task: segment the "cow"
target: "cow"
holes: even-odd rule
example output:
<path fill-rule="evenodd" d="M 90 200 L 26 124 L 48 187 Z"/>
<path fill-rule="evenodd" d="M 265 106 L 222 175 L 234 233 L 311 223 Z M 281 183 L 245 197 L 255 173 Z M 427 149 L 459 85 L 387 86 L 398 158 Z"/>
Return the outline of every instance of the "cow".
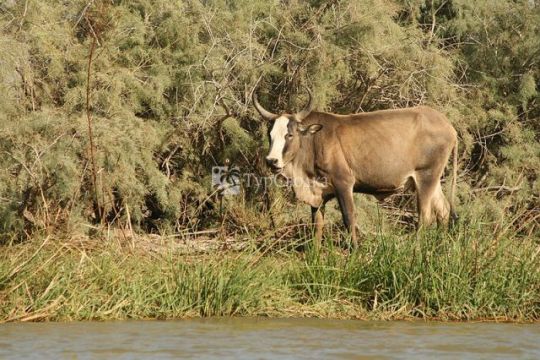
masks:
<path fill-rule="evenodd" d="M 315 247 L 320 246 L 324 223 L 324 206 L 330 199 L 337 198 L 345 226 L 349 231 L 353 247 L 357 246 L 357 229 L 353 193 L 370 194 L 381 200 L 410 186 L 416 190 L 418 217 L 417 229 L 430 225 L 436 219 L 438 224 L 448 224 L 449 218 L 455 219 L 454 204 L 457 170 L 457 133 L 446 117 L 441 113 L 427 106 L 422 106 L 343 115 L 314 111 L 313 98 L 310 91 L 307 106 L 299 112 L 292 114 L 287 113 L 275 114 L 261 107 L 254 90 L 252 101 L 259 114 L 270 123 L 268 135 L 271 146 L 265 162 L 274 174 L 280 174 L 291 180 L 293 190 L 297 198 L 311 206 L 312 222 L 315 228 Z M 448 202 L 442 191 L 441 177 L 453 149 L 453 178 Z"/>

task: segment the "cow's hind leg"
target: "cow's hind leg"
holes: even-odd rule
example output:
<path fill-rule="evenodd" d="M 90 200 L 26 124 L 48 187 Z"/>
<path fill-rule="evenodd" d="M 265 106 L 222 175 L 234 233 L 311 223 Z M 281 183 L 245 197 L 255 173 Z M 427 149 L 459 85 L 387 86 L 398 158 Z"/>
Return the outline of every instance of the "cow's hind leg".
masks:
<path fill-rule="evenodd" d="M 433 212 L 436 218 L 438 226 L 446 226 L 448 223 L 450 215 L 450 207 L 449 203 L 443 193 L 440 181 L 438 181 L 437 184 L 436 189 L 433 195 L 431 204 Z"/>
<path fill-rule="evenodd" d="M 430 171 L 425 171 L 423 172 L 418 172 L 415 177 L 415 182 L 417 194 L 417 203 L 418 217 L 419 215 L 417 230 L 429 226 L 433 221 L 433 206 L 434 204 L 433 199 L 436 192 L 439 181 L 438 177 L 434 177 Z"/>

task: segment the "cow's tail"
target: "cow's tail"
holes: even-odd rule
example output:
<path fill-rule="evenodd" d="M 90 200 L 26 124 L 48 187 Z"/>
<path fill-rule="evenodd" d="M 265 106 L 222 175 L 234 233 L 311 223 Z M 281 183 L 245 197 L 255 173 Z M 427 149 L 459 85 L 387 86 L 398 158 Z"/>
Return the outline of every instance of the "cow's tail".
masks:
<path fill-rule="evenodd" d="M 458 142 L 456 138 L 456 142 L 453 149 L 453 165 L 452 163 L 453 170 L 451 186 L 449 199 L 450 205 L 450 226 L 453 226 L 457 224 L 458 218 L 457 214 L 455 210 L 455 198 L 457 183 L 458 158 Z"/>

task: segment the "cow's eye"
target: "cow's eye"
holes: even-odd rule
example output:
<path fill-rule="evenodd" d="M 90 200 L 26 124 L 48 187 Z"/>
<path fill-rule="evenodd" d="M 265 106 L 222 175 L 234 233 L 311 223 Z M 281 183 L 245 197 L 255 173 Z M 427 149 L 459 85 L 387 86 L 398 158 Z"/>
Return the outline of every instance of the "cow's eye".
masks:
<path fill-rule="evenodd" d="M 293 137 L 293 135 L 291 134 L 287 134 L 286 137 L 288 139 L 292 139 Z"/>

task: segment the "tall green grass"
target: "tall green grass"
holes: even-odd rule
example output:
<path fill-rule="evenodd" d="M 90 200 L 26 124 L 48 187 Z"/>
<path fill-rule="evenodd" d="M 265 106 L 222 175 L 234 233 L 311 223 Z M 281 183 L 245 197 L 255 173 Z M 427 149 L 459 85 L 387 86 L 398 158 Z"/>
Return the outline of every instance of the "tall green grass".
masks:
<path fill-rule="evenodd" d="M 327 241 L 319 252 L 308 246 L 305 251 L 274 251 L 254 249 L 242 252 L 228 252 L 191 256 L 179 254 L 171 248 L 161 252 L 150 252 L 117 243 L 48 240 L 3 247 L 0 256 L 0 320 L 5 321 L 30 320 L 72 320 L 146 318 L 158 319 L 203 316 L 309 316 L 343 318 L 397 319 L 417 318 L 451 320 L 489 319 L 526 321 L 540 319 L 540 249 L 538 240 L 500 232 L 494 234 L 483 226 L 470 224 L 449 233 L 434 230 L 416 234 L 380 234 L 365 238 L 358 249 L 350 252 Z"/>
<path fill-rule="evenodd" d="M 299 300 L 308 303 L 342 300 L 352 301 L 367 309 L 376 317 L 414 317 L 448 319 L 478 319 L 482 318 L 527 319 L 537 319 L 540 315 L 540 244 L 534 239 L 518 239 L 507 236 L 497 236 L 473 226 L 460 229 L 452 234 L 436 231 L 427 231 L 417 235 L 402 236 L 380 235 L 367 239 L 361 248 L 348 255 L 343 255 L 339 249 L 331 248 L 319 253 L 311 251 L 306 254 L 305 261 L 291 275 L 291 282 L 300 295 Z"/>
<path fill-rule="evenodd" d="M 170 318 L 196 316 L 264 315 L 270 305 L 276 306 L 280 303 L 281 279 L 269 261 L 252 265 L 253 256 L 249 254 L 223 257 L 219 254 L 208 257 L 189 258 L 172 254 L 150 255 L 139 253 L 128 253 L 123 249 L 113 246 L 89 252 L 78 249 L 65 249 L 66 244 L 54 244 L 44 249 L 18 269 L 17 262 L 24 261 L 24 256 L 15 256 L 11 262 L 4 252 L 0 272 L 0 317 L 4 320 L 34 319 L 61 320 L 73 320 L 143 318 Z"/>

